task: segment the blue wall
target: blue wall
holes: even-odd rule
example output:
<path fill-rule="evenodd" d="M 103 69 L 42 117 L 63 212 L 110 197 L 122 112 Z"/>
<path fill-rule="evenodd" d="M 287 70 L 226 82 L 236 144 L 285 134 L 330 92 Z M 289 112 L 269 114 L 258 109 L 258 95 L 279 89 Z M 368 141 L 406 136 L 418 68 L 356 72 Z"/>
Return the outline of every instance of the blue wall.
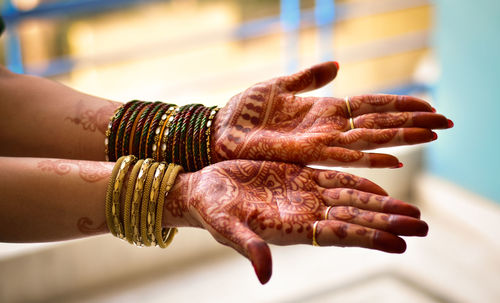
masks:
<path fill-rule="evenodd" d="M 455 123 L 455 128 L 441 133 L 438 141 L 430 144 L 428 162 L 431 172 L 447 178 L 464 187 L 500 203 L 500 4 L 500 0 L 478 0 L 472 1 L 458 0 L 436 0 L 435 46 L 441 64 L 442 74 L 435 92 L 436 108 L 451 118 Z"/>

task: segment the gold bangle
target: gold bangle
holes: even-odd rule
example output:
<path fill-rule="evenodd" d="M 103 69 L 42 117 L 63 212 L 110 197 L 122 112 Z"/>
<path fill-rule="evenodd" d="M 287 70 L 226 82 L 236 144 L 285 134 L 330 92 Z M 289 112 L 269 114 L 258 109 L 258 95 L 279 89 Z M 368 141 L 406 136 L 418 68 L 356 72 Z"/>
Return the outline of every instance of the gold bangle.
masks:
<path fill-rule="evenodd" d="M 120 165 L 115 181 L 113 185 L 111 213 L 112 217 L 113 227 L 113 234 L 121 239 L 125 238 L 124 237 L 124 228 L 120 221 L 120 196 L 124 179 L 128 170 L 130 166 L 136 160 L 136 156 L 130 155 L 124 158 Z"/>
<path fill-rule="evenodd" d="M 170 163 L 167 167 L 167 169 L 164 175 L 160 185 L 160 189 L 158 197 L 156 214 L 155 223 L 155 237 L 157 245 L 165 249 L 165 242 L 162 236 L 162 224 L 161 220 L 162 212 L 160 208 L 163 208 L 164 201 L 167 190 L 168 181 L 170 177 L 175 166 L 175 163 Z"/>
<path fill-rule="evenodd" d="M 123 220 L 126 240 L 133 245 L 132 231 L 131 226 L 131 212 L 132 198 L 134 194 L 136 181 L 141 167 L 144 160 L 138 160 L 135 164 L 130 175 L 127 185 L 127 189 L 125 198 L 124 209 L 124 215 Z"/>
<path fill-rule="evenodd" d="M 167 147 L 166 140 L 168 136 L 169 132 L 169 130 L 175 111 L 175 110 L 179 107 L 175 105 L 170 107 L 169 106 L 168 112 L 167 110 L 166 117 L 164 123 L 162 130 L 161 128 L 160 138 L 158 142 L 158 153 L 157 155 L 158 161 L 165 161 L 166 159 L 166 151 Z"/>
<path fill-rule="evenodd" d="M 105 159 L 107 163 L 109 160 L 109 139 L 111 132 L 114 120 L 115 120 L 118 114 L 123 108 L 125 105 L 126 104 L 122 104 L 114 111 L 113 115 L 109 118 L 109 122 L 107 126 L 107 129 L 105 133 L 105 142 L 104 140 L 105 147 L 104 152 L 105 150 Z"/>
<path fill-rule="evenodd" d="M 116 178 L 116 176 L 120 167 L 121 163 L 124 159 L 123 157 L 122 157 L 118 159 L 113 168 L 112 173 L 109 180 L 105 199 L 105 210 L 106 220 L 108 228 L 113 235 L 117 234 L 116 233 L 114 229 L 113 222 L 112 213 L 111 208 L 112 210 L 112 205 L 113 189 Z"/>
<path fill-rule="evenodd" d="M 149 158 L 144 160 L 141 167 L 135 184 L 133 197 L 131 209 L 131 222 L 132 238 L 134 245 L 141 246 L 142 241 L 140 237 L 139 227 L 140 209 L 140 203 L 142 199 L 143 195 L 144 185 L 149 169 L 153 162 L 154 161 Z"/>
<path fill-rule="evenodd" d="M 216 106 L 210 113 L 207 124 L 206 123 L 207 128 L 206 132 L 207 140 L 207 154 L 208 164 L 210 165 L 212 164 L 211 157 L 210 145 L 211 137 L 210 137 L 212 121 L 219 110 L 218 106 L 217 108 Z"/>
<path fill-rule="evenodd" d="M 162 141 L 161 146 L 162 159 L 163 161 L 167 161 L 167 151 L 168 145 L 167 147 L 167 142 L 169 139 L 170 132 L 172 127 L 172 123 L 174 119 L 175 114 L 177 113 L 178 107 L 176 106 L 169 116 L 166 123 L 165 124 L 165 129 L 163 133 Z"/>
<path fill-rule="evenodd" d="M 353 118 L 351 118 L 353 117 L 349 118 L 349 122 L 350 124 L 351 130 L 355 129 Z"/>
<path fill-rule="evenodd" d="M 167 247 L 169 246 L 173 240 L 173 239 L 178 232 L 178 228 L 163 228 L 162 231 L 162 238 L 166 248 Z M 173 186 L 176 178 L 179 172 L 182 172 L 183 170 L 182 166 L 177 166 L 173 168 L 175 169 L 174 170 L 172 174 L 174 174 L 169 177 L 168 187 L 169 191 Z M 162 216 L 163 208 L 164 207 L 160 208 L 160 215 L 157 221 L 159 221 L 160 226 L 162 226 Z M 165 194 L 165 199 L 168 194 L 169 193 Z"/>
<path fill-rule="evenodd" d="M 140 235 L 142 240 L 142 244 L 146 246 L 151 246 L 151 241 L 148 239 L 146 229 L 146 218 L 148 210 L 149 198 L 151 190 L 152 184 L 156 169 L 160 163 L 158 162 L 154 162 L 149 169 L 147 177 L 145 182 L 141 205 L 140 218 Z"/>
<path fill-rule="evenodd" d="M 149 203 L 148 207 L 147 218 L 142 218 L 143 221 L 146 221 L 146 232 L 148 241 L 150 241 L 152 246 L 156 246 L 156 242 L 154 232 L 155 223 L 156 215 L 156 205 L 160 188 L 160 184 L 165 173 L 166 167 L 166 163 L 160 163 L 155 172 L 152 185 L 151 191 L 149 197 Z"/>
<path fill-rule="evenodd" d="M 163 114 L 157 127 L 155 130 L 155 136 L 153 145 L 152 149 L 154 158 L 157 161 L 161 161 L 160 157 L 161 153 L 161 143 L 165 126 L 169 123 L 166 123 L 176 107 L 177 106 L 170 106 L 167 111 Z"/>
<path fill-rule="evenodd" d="M 164 228 L 162 224 L 163 214 L 163 208 L 165 199 L 173 185 L 178 174 L 178 173 L 182 171 L 182 167 L 178 165 L 171 163 L 169 165 L 161 183 L 160 192 L 158 198 L 155 222 L 155 234 L 157 245 L 162 248 L 166 248 L 172 241 L 177 232 L 177 228 Z"/>

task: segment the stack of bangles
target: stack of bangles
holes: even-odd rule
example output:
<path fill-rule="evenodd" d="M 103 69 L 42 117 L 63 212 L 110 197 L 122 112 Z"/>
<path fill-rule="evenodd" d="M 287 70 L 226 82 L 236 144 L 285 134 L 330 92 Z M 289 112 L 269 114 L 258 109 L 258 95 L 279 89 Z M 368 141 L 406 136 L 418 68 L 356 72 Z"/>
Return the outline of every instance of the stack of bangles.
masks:
<path fill-rule="evenodd" d="M 146 102 L 135 100 L 123 105 L 117 109 L 111 119 L 106 132 L 105 147 L 107 161 L 114 161 L 124 155 L 134 155 L 140 159 L 151 158 L 157 161 L 179 164 L 187 171 L 196 171 L 211 164 L 210 141 L 211 124 L 218 110 L 218 107 L 206 107 L 200 104 L 191 104 L 179 107 L 173 104 L 158 102 Z"/>
<path fill-rule="evenodd" d="M 113 235 L 138 246 L 158 246 L 164 248 L 168 246 L 177 232 L 177 228 L 164 228 L 162 224 L 163 206 L 165 198 L 172 187 L 178 174 L 183 169 L 179 165 L 162 162 L 155 162 L 151 159 L 139 160 L 133 155 L 120 157 L 114 166 L 107 190 L 105 204 L 106 219 L 108 227 Z M 126 189 L 122 212 L 121 207 L 120 199 L 124 188 Z M 128 173 L 128 180 L 125 180 Z"/>
<path fill-rule="evenodd" d="M 172 240 L 178 229 L 162 228 L 163 203 L 177 176 L 180 171 L 196 171 L 212 163 L 210 151 L 210 138 L 212 121 L 220 108 L 214 107 L 206 107 L 200 104 L 191 104 L 179 107 L 177 105 L 158 102 L 146 102 L 134 100 L 119 107 L 111 118 L 106 133 L 105 146 L 106 160 L 116 162 L 110 180 L 106 196 L 106 218 L 109 229 L 113 235 L 139 246 L 155 246 L 166 247 Z M 125 184 L 126 191 L 122 214 L 120 210 L 120 196 Z M 128 173 L 130 178 L 125 180 Z"/>

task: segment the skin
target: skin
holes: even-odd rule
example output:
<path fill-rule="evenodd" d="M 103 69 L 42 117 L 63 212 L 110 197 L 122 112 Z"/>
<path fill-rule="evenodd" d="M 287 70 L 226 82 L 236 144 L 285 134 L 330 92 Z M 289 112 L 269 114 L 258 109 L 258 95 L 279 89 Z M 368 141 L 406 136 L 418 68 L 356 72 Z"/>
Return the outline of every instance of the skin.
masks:
<path fill-rule="evenodd" d="M 344 99 L 334 98 L 302 97 L 296 95 L 320 87 L 333 80 L 337 74 L 338 66 L 336 62 L 325 62 L 295 74 L 262 82 L 233 97 L 217 114 L 213 124 L 212 147 L 212 159 L 216 162 L 235 159 L 268 160 L 301 164 L 319 164 L 333 166 L 366 167 L 397 167 L 400 161 L 392 155 L 362 152 L 374 148 L 430 142 L 438 137 L 432 130 L 452 127 L 452 122 L 442 115 L 432 112 L 432 108 L 426 101 L 408 96 L 382 95 L 367 95 L 350 97 L 350 103 L 356 129 L 350 130 L 346 105 Z M 121 103 L 85 94 L 53 81 L 33 76 L 13 74 L 4 68 L 0 68 L 0 106 L 3 114 L 0 120 L 0 155 L 77 159 L 101 161 L 105 160 L 103 143 L 109 119 Z"/>
<path fill-rule="evenodd" d="M 197 172 L 180 174 L 174 187 L 166 199 L 163 224 L 172 227 L 192 226 L 207 229 L 216 240 L 235 249 L 251 261 L 261 282 L 266 283 L 271 276 L 272 264 L 268 243 L 281 245 L 312 244 L 312 225 L 317 221 L 316 239 L 320 245 L 357 246 L 401 254 L 407 246 L 399 236 L 425 236 L 428 226 L 419 219 L 419 210 L 401 201 L 390 198 L 380 187 L 365 179 L 339 172 L 314 170 L 301 166 L 305 164 L 375 167 L 397 167 L 400 161 L 392 155 L 367 153 L 362 150 L 380 147 L 422 143 L 434 140 L 437 136 L 431 130 L 451 127 L 452 123 L 443 116 L 435 113 L 426 101 L 407 96 L 371 95 L 351 97 L 350 104 L 356 129 L 350 130 L 345 100 L 333 98 L 300 97 L 296 94 L 323 86 L 336 76 L 339 66 L 333 62 L 326 62 L 290 76 L 281 77 L 257 84 L 232 98 L 214 119 L 211 156 L 217 163 Z M 0 67 L 0 105 L 3 114 L 0 120 L 0 155 L 8 157 L 0 158 L 0 193 L 2 197 L 0 217 L 0 240 L 11 242 L 34 242 L 70 239 L 108 232 L 104 217 L 103 199 L 112 164 L 103 162 L 105 132 L 109 119 L 120 103 L 81 93 L 58 83 L 43 78 L 14 74 Z M 263 162 L 254 160 L 271 160 L 280 162 Z M 22 159 L 9 157 L 40 157 Z M 328 208 L 327 219 L 323 219 Z"/>
<path fill-rule="evenodd" d="M 401 236 L 426 236 L 428 229 L 427 223 L 419 219 L 420 213 L 416 207 L 388 196 L 384 190 L 369 180 L 345 173 L 327 170 L 317 170 L 288 163 L 241 160 L 233 160 L 214 164 L 196 173 L 183 174 L 169 195 L 169 202 L 166 209 L 164 222 L 170 222 L 175 226 L 186 226 L 199 227 L 208 230 L 217 241 L 233 248 L 251 261 L 260 282 L 264 284 L 270 279 L 272 272 L 271 253 L 267 243 L 279 245 L 312 244 L 314 222 L 319 221 L 315 235 L 319 246 L 357 246 L 392 253 L 403 253 L 407 247 Z"/>
<path fill-rule="evenodd" d="M 408 96 L 386 95 L 367 95 L 350 97 L 349 101 L 355 129 L 351 130 L 347 106 L 344 99 L 334 98 L 300 97 L 297 94 L 319 88 L 333 80 L 338 73 L 338 64 L 334 62 L 326 62 L 289 76 L 282 77 L 259 83 L 232 98 L 226 106 L 220 110 L 214 121 L 213 158 L 217 161 L 236 159 L 268 160 L 304 164 L 317 164 L 333 166 L 366 167 L 397 167 L 399 163 L 397 158 L 388 154 L 366 153 L 361 151 L 375 148 L 423 143 L 435 140 L 437 136 L 431 129 L 444 129 L 452 126 L 452 122 L 442 115 L 434 113 L 432 108 L 426 101 Z"/>
<path fill-rule="evenodd" d="M 316 233 L 317 242 L 322 246 L 355 246 L 395 253 L 403 253 L 407 247 L 401 236 L 426 236 L 428 229 L 427 224 L 419 219 L 420 213 L 416 207 L 388 196 L 384 190 L 369 180 L 342 172 L 318 170 L 287 163 L 240 160 L 233 160 L 215 164 L 193 173 L 180 173 L 174 186 L 166 196 L 162 223 L 168 227 L 195 227 L 207 229 L 217 241 L 234 249 L 250 260 L 261 283 L 266 283 L 272 275 L 272 260 L 268 243 L 279 245 L 312 244 L 314 222 L 319 221 Z M 33 242 L 66 240 L 110 232 L 105 223 L 103 199 L 114 163 L 63 159 L 0 157 L 0 195 L 2 199 L 0 203 L 0 242 Z M 328 209 L 327 220 L 324 215 Z"/>

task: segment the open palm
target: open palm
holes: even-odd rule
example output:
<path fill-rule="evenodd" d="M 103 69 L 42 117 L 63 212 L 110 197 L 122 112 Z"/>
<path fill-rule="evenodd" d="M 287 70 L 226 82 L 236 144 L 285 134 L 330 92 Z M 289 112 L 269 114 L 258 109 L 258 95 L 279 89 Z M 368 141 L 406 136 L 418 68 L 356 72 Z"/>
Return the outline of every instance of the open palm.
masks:
<path fill-rule="evenodd" d="M 300 97 L 296 94 L 319 88 L 334 79 L 339 68 L 336 62 L 327 62 L 312 67 L 293 75 L 273 79 L 254 85 L 245 91 L 233 97 L 225 107 L 220 110 L 214 122 L 213 149 L 213 159 L 220 161 L 234 159 L 269 160 L 305 164 L 317 164 L 335 166 L 380 167 L 396 167 L 399 163 L 398 159 L 391 155 L 374 153 L 365 153 L 361 150 L 392 146 L 423 143 L 434 140 L 438 137 L 431 129 L 451 128 L 452 124 L 445 116 L 433 112 L 433 108 L 426 102 L 416 97 L 392 95 L 370 95 L 356 96 L 349 99 L 354 129 L 351 128 L 346 100 L 337 98 Z"/>
<path fill-rule="evenodd" d="M 410 236 L 425 236 L 427 232 L 427 224 L 419 219 L 420 212 L 416 207 L 387 196 L 384 190 L 369 180 L 345 173 L 336 171 L 317 170 L 287 163 L 235 160 L 217 163 L 192 174 L 190 178 L 190 193 L 176 203 L 184 204 L 194 225 L 208 230 L 218 241 L 235 249 L 251 261 L 261 282 L 266 283 L 271 276 L 272 266 L 271 255 L 267 243 L 281 245 L 304 244 L 312 244 L 313 234 L 313 224 L 317 222 L 314 238 L 320 246 L 357 246 L 394 253 L 403 253 L 406 247 L 405 242 L 397 235 Z"/>

